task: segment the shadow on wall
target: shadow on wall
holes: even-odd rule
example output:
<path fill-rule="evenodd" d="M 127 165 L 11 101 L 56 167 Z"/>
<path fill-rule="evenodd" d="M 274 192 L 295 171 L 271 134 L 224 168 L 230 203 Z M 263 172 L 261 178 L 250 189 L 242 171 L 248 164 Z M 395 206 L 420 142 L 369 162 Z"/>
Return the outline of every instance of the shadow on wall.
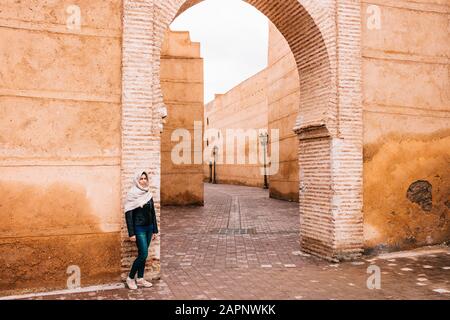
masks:
<path fill-rule="evenodd" d="M 81 186 L 55 183 L 47 187 L 35 185 L 2 181 L 0 185 L 0 295 L 6 295 L 24 292 L 25 287 L 31 291 L 44 291 L 66 288 L 68 276 L 67 267 L 75 265 L 81 269 L 81 286 L 117 281 L 120 279 L 120 233 L 105 233 L 100 228 L 100 222 L 90 206 L 85 189 Z"/>
<path fill-rule="evenodd" d="M 429 135 L 420 135 L 404 137 L 397 135 L 385 136 L 382 142 L 378 144 L 372 144 L 364 146 L 364 235 L 366 252 L 372 252 L 402 250 L 420 246 L 443 243 L 450 240 L 450 173 L 449 169 L 450 155 L 450 129 Z"/>
<path fill-rule="evenodd" d="M 161 198 L 164 197 L 164 202 L 161 203 L 162 206 L 204 206 L 204 199 L 199 197 L 197 192 L 184 191 L 184 192 L 175 193 L 171 192 L 163 193 L 161 191 Z M 203 188 L 203 183 L 200 181 L 200 187 Z M 199 186 L 196 186 L 198 190 Z"/>

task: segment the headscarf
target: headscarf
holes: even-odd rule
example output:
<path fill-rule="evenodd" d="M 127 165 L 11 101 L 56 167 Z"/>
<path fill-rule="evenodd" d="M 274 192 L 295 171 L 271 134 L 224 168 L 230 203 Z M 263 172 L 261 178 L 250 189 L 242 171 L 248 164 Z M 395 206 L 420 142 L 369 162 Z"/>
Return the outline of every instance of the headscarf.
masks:
<path fill-rule="evenodd" d="M 144 189 L 139 183 L 140 177 L 145 173 L 149 179 L 149 177 L 145 170 L 139 170 L 135 175 L 133 181 L 133 185 L 128 192 L 124 206 L 124 211 L 127 212 L 132 210 L 136 208 L 144 206 L 146 203 L 152 199 L 152 195 L 148 187 Z"/>

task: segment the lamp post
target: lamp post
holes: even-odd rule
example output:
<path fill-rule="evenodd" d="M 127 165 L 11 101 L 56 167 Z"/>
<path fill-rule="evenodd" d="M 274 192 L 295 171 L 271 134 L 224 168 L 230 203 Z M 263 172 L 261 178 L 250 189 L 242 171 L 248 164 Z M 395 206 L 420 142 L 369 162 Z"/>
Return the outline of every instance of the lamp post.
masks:
<path fill-rule="evenodd" d="M 263 147 L 264 157 L 264 189 L 268 189 L 267 172 L 267 161 L 266 157 L 267 151 L 266 153 L 268 142 L 269 136 L 267 132 L 264 132 L 259 135 L 260 140 Z"/>
<path fill-rule="evenodd" d="M 213 148 L 213 168 L 214 172 L 213 177 L 213 182 L 211 183 L 216 184 L 216 156 L 218 152 L 218 148 L 219 147 L 215 146 Z"/>
<path fill-rule="evenodd" d="M 211 159 L 209 162 L 209 183 L 212 183 L 212 167 L 213 165 Z"/>

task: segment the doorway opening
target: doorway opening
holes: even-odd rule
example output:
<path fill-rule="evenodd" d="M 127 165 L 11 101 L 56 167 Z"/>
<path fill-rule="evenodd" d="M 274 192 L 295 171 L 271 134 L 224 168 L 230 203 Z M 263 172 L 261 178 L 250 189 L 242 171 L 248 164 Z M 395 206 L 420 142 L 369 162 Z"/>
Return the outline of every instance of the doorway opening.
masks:
<path fill-rule="evenodd" d="M 362 133 L 362 113 L 358 98 L 360 94 L 358 87 L 360 67 L 355 58 L 360 52 L 359 32 L 360 24 L 358 20 L 360 9 L 359 3 L 337 4 L 340 20 L 338 24 L 333 10 L 325 4 L 310 0 L 290 0 L 284 1 L 250 0 L 245 2 L 256 8 L 270 20 L 287 42 L 296 63 L 299 79 L 300 96 L 297 102 L 298 114 L 294 128 L 298 140 L 299 196 L 298 212 L 300 217 L 299 232 L 299 249 L 330 260 L 351 259 L 362 254 Z M 133 168 L 138 165 L 150 168 L 150 174 L 161 177 L 161 133 L 164 127 L 163 120 L 167 110 L 161 86 L 161 51 L 167 30 L 176 17 L 201 1 L 169 0 L 164 5 L 149 7 L 137 2 L 125 8 L 124 16 L 123 114 L 122 121 L 124 126 L 143 117 L 152 122 L 142 122 L 138 130 L 124 131 L 122 139 L 126 151 L 122 157 L 122 180 L 128 181 Z M 347 28 L 345 33 L 352 37 L 353 41 L 345 41 L 338 47 L 338 28 Z M 156 195 L 158 213 L 161 181 L 155 178 L 151 186 Z M 141 131 L 149 127 L 151 139 L 143 141 Z M 142 19 L 149 22 L 151 27 L 142 30 Z M 133 151 L 139 149 L 143 156 L 136 160 Z M 127 260 L 127 249 L 125 243 L 122 262 Z M 141 15 L 142 10 L 152 12 L 151 16 Z M 346 61 L 345 68 L 337 64 Z M 142 50 L 142 54 L 136 54 L 136 49 Z M 134 76 L 139 75 L 139 82 Z M 151 62 L 149 69 L 148 58 Z"/>
<path fill-rule="evenodd" d="M 219 82 L 221 78 L 227 79 L 227 71 L 217 66 L 215 74 L 210 75 L 209 54 L 204 60 L 200 43 L 192 40 L 192 34 L 177 27 L 178 31 L 167 29 L 162 44 L 160 66 L 161 89 L 167 114 L 161 136 L 161 220 L 166 232 L 162 235 L 162 250 L 163 264 L 169 266 L 205 265 L 218 268 L 222 266 L 239 267 L 243 266 L 292 265 L 289 255 L 299 250 L 300 229 L 299 220 L 299 139 L 294 131 L 300 108 L 300 80 L 297 62 L 288 42 L 274 24 L 265 19 L 268 45 L 265 50 L 266 62 L 262 68 L 244 80 L 223 91 L 208 92 L 210 83 Z M 235 2 L 262 16 L 255 8 L 240 1 L 232 1 L 225 4 L 231 7 Z M 197 6 L 207 10 L 208 3 L 224 6 L 222 1 L 206 1 Z M 207 21 L 213 21 L 224 28 L 228 24 L 211 15 Z M 237 59 L 230 51 L 245 51 L 245 42 L 238 48 L 228 48 L 228 54 Z M 191 10 L 179 16 L 172 26 L 184 16 L 190 14 Z M 253 61 L 242 59 L 241 65 L 249 65 Z M 199 13 L 193 12 L 194 22 L 199 20 Z M 232 39 L 215 40 L 222 43 L 231 43 Z M 237 13 L 235 8 L 233 22 L 237 23 Z M 215 58 L 228 65 L 227 60 Z M 233 37 L 244 37 L 242 32 Z M 242 24 L 252 20 L 249 16 Z"/>

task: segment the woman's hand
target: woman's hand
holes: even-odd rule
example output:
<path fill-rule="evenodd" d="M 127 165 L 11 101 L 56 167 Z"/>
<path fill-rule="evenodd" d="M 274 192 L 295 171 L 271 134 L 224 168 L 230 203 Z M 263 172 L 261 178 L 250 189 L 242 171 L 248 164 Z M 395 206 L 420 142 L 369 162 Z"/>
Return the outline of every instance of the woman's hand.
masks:
<path fill-rule="evenodd" d="M 129 238 L 131 242 L 132 241 L 136 241 L 136 236 L 134 236 L 136 235 L 132 236 Z"/>

